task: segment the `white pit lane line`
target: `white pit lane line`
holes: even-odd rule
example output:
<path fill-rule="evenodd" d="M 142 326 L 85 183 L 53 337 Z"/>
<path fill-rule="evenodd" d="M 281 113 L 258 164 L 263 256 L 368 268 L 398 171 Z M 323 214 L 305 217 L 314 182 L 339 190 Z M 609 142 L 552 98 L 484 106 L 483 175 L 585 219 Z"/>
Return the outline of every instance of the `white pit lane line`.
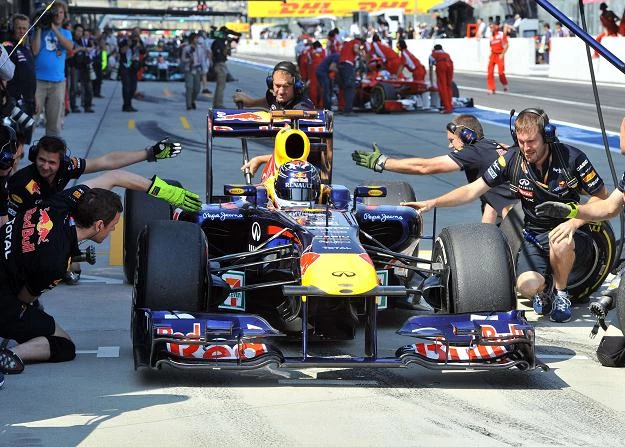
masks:
<path fill-rule="evenodd" d="M 77 350 L 76 353 L 84 355 L 87 354 L 96 354 L 97 358 L 119 358 L 120 346 L 103 346 L 105 347 L 100 347 L 96 350 Z"/>

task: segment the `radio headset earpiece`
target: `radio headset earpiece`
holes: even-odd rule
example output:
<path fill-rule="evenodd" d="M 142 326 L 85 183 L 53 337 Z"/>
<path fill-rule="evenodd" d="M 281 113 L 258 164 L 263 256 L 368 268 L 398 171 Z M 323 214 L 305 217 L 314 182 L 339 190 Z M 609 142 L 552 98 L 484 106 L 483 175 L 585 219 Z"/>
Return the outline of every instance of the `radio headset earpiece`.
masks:
<path fill-rule="evenodd" d="M 268 89 L 273 90 L 273 76 L 276 71 L 284 71 L 290 74 L 293 78 L 294 86 L 294 90 L 296 95 L 301 94 L 304 89 L 304 83 L 301 79 L 300 75 L 296 66 L 294 63 L 287 61 L 282 61 L 277 64 L 274 68 L 271 75 L 267 76 L 266 82 Z"/>
<path fill-rule="evenodd" d="M 547 114 L 543 110 L 539 109 L 532 108 L 528 108 L 523 110 L 517 115 L 517 120 L 520 115 L 527 113 L 533 114 L 539 116 L 541 119 L 542 135 L 545 143 L 549 143 L 548 144 L 557 142 L 556 130 L 556 126 L 550 123 Z M 510 130 L 513 141 L 518 147 L 518 140 L 516 135 L 516 131 L 514 127 L 514 122 L 513 118 L 515 110 L 513 108 L 510 113 Z"/>
<path fill-rule="evenodd" d="M 447 124 L 446 129 L 450 132 L 454 134 L 459 130 L 458 135 L 461 141 L 465 144 L 473 144 L 478 140 L 478 136 L 476 132 L 472 129 L 466 126 L 460 124 L 456 124 L 452 122 Z"/>
<path fill-rule="evenodd" d="M 60 144 L 63 147 L 59 170 L 61 170 L 70 163 L 70 158 L 69 151 L 65 142 L 62 138 L 51 136 L 44 136 L 34 144 L 30 146 L 28 153 L 28 160 L 33 163 L 35 163 L 37 158 L 39 149 L 42 141 L 51 140 L 53 141 L 56 140 L 56 144 Z"/>

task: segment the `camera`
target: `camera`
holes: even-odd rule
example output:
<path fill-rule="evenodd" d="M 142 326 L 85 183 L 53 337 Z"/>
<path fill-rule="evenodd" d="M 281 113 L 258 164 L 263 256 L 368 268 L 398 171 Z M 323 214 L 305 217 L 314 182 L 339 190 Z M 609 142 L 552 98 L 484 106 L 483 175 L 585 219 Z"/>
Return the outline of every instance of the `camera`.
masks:
<path fill-rule="evenodd" d="M 41 17 L 37 23 L 36 26 L 40 28 L 46 28 L 51 27 L 54 17 L 59 13 L 55 10 L 46 10 L 46 6 L 44 5 L 37 9 L 30 21 L 33 23 L 41 16 Z"/>
<path fill-rule="evenodd" d="M 34 120 L 32 116 L 23 111 L 14 98 L 9 95 L 7 91 L 3 88 L 0 94 L 0 117 L 8 117 L 23 128 L 31 128 L 34 124 Z"/>

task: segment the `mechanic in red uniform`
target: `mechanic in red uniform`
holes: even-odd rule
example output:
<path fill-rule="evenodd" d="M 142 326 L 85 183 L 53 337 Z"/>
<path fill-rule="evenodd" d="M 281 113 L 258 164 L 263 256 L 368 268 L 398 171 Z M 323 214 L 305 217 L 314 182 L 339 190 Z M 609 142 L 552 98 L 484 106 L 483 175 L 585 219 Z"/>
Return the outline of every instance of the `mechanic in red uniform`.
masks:
<path fill-rule="evenodd" d="M 376 56 L 381 58 L 383 64 L 386 69 L 390 73 L 392 77 L 398 77 L 403 70 L 402 58 L 390 47 L 382 42 L 380 37 L 377 33 L 373 35 L 371 48 L 372 52 L 371 56 Z"/>
<path fill-rule="evenodd" d="M 602 38 L 606 36 L 617 36 L 619 33 L 619 25 L 617 24 L 618 18 L 615 13 L 611 10 L 609 10 L 607 5 L 604 1 L 599 7 L 601 11 L 600 18 L 601 24 L 604 30 L 603 32 L 599 34 L 596 38 L 597 42 L 601 42 Z M 594 57 L 598 57 L 598 54 L 595 50 Z M 622 22 L 620 26 L 623 26 Z"/>
<path fill-rule="evenodd" d="M 371 169 L 377 172 L 387 171 L 405 174 L 420 175 L 429 175 L 463 171 L 469 183 L 480 177 L 498 157 L 506 153 L 506 147 L 498 142 L 485 138 L 482 125 L 474 115 L 464 114 L 455 117 L 446 127 L 450 153 L 430 158 L 413 157 L 407 158 L 392 158 L 380 152 L 376 143 L 373 143 L 373 151 L 359 150 L 352 152 L 352 158 L 357 165 Z M 496 223 L 498 216 L 505 217 L 517 199 L 507 186 L 500 185 L 480 197 L 482 204 L 482 223 Z"/>
<path fill-rule="evenodd" d="M 341 111 L 341 104 L 343 104 L 342 115 L 349 116 L 353 115 L 352 111 L 356 84 L 356 66 L 360 57 L 361 49 L 364 39 L 356 37 L 343 45 L 340 52 L 338 68 L 339 70 L 339 111 Z"/>
<path fill-rule="evenodd" d="M 38 298 L 44 291 L 57 285 L 63 277 L 72 257 L 80 254 L 79 243 L 85 240 L 101 243 L 114 229 L 120 217 L 122 206 L 119 196 L 109 190 L 116 186 L 120 186 L 144 192 L 189 211 L 198 211 L 201 207 L 199 196 L 182 188 L 169 185 L 155 176 L 150 180 L 129 172 L 121 171 L 111 171 L 51 196 L 45 201 L 14 216 L 0 229 L 3 239 L 3 252 L 0 256 L 0 337 L 17 341 L 17 345 L 9 349 L 0 348 L 0 373 L 17 374 L 23 371 L 24 363 L 45 361 L 56 362 L 71 361 L 75 356 L 75 346 L 70 337 L 39 304 Z"/>
<path fill-rule="evenodd" d="M 326 52 L 319 41 L 315 41 L 312 45 L 311 49 L 307 53 L 307 67 L 308 71 L 307 78 L 309 86 L 309 97 L 313 102 L 317 110 L 323 107 L 323 103 L 322 94 L 317 77 L 316 71 L 319 66 L 326 57 Z"/>
<path fill-rule="evenodd" d="M 398 39 L 397 43 L 397 47 L 400 53 L 400 57 L 404 68 L 407 68 L 412 74 L 413 81 L 425 82 L 426 69 L 421 63 L 418 58 L 411 53 L 407 48 L 406 43 L 404 39 Z"/>
<path fill-rule="evenodd" d="M 453 112 L 452 100 L 453 90 L 453 62 L 448 53 L 444 52 L 442 46 L 437 43 L 434 47 L 429 59 L 430 70 L 435 66 L 437 85 L 442 107 L 441 113 L 449 114 Z"/>
<path fill-rule="evenodd" d="M 298 70 L 301 76 L 302 81 L 305 83 L 308 79 L 309 68 L 308 65 L 309 59 L 308 55 L 312 50 L 312 46 L 311 41 L 305 40 L 304 47 L 302 51 L 297 58 L 297 62 Z"/>
<path fill-rule="evenodd" d="M 496 86 L 494 75 L 494 69 L 496 65 L 498 68 L 498 75 L 504 91 L 508 91 L 508 81 L 505 75 L 505 54 L 508 48 L 508 37 L 503 31 L 499 29 L 499 23 L 494 21 L 491 25 L 491 30 L 490 45 L 491 51 L 487 71 L 487 84 L 488 94 L 495 94 Z"/>

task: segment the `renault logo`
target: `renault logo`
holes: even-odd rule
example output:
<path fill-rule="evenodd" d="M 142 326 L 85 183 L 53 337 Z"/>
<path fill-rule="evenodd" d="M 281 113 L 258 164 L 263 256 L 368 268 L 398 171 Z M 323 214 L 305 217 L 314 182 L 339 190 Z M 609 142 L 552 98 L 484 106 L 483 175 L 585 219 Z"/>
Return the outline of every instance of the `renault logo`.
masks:
<path fill-rule="evenodd" d="M 344 277 L 342 276 L 349 277 L 353 277 L 357 274 L 356 273 L 348 271 L 334 271 L 336 272 L 332 272 L 332 275 L 336 277 Z"/>

